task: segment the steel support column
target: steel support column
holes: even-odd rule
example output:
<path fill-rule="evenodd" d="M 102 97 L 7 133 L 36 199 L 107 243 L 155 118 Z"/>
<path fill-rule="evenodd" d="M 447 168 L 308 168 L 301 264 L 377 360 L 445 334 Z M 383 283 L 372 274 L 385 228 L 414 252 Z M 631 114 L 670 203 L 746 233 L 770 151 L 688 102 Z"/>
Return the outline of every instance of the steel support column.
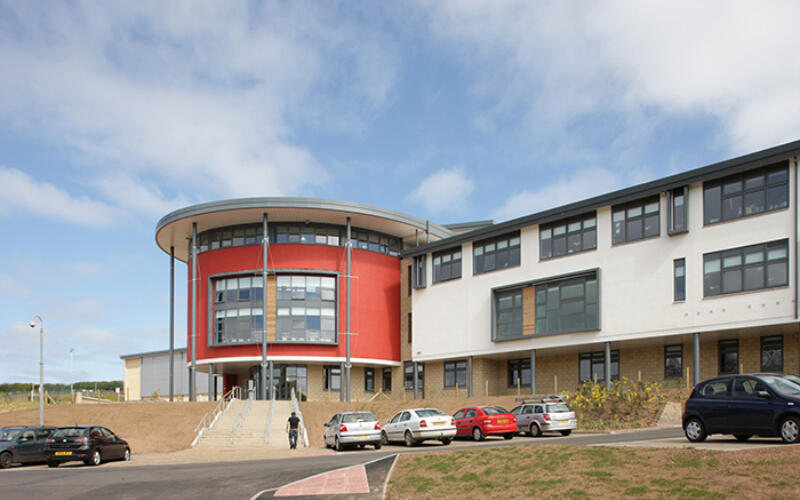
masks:
<path fill-rule="evenodd" d="M 213 363 L 208 363 L 208 376 L 207 399 L 209 401 L 214 401 L 212 394 L 212 389 L 214 378 L 213 367 Z"/>
<path fill-rule="evenodd" d="M 351 252 L 352 248 L 351 229 L 351 218 L 347 216 L 347 231 L 346 254 L 346 345 L 346 359 L 344 376 L 345 380 L 345 401 L 350 401 L 350 381 L 351 359 Z"/>
<path fill-rule="evenodd" d="M 265 400 L 269 398 L 271 401 L 272 397 L 271 385 L 268 396 L 267 379 L 267 322 L 267 292 L 268 288 L 267 283 L 268 255 L 269 246 L 268 231 L 268 218 L 267 213 L 263 213 L 263 219 L 262 258 L 262 271 L 263 301 L 262 308 L 263 328 L 262 345 L 261 376 L 261 384 L 260 399 Z"/>
<path fill-rule="evenodd" d="M 340 402 L 344 402 L 345 393 L 343 385 L 345 369 L 345 363 L 340 363 Z"/>
<path fill-rule="evenodd" d="M 611 386 L 611 351 L 610 342 L 605 342 L 605 354 L 604 369 L 606 390 L 610 392 Z"/>
<path fill-rule="evenodd" d="M 175 301 L 174 278 L 174 267 L 175 257 L 174 246 L 170 246 L 170 265 L 169 310 L 169 360 L 168 364 L 169 376 L 169 401 L 173 403 L 174 397 L 174 323 Z"/>
<path fill-rule="evenodd" d="M 700 366 L 700 356 L 699 333 L 694 333 L 693 336 L 693 385 L 697 385 L 700 380 L 699 376 Z"/>
<path fill-rule="evenodd" d="M 196 260 L 197 254 L 197 225 L 193 221 L 192 226 L 192 249 L 191 253 L 192 263 L 191 290 L 191 349 L 191 362 L 189 396 L 189 401 L 196 401 L 196 361 L 197 323 L 197 264 Z"/>
<path fill-rule="evenodd" d="M 531 383 L 531 387 L 530 391 L 532 395 L 536 393 L 536 350 L 531 348 L 530 357 L 530 361 Z"/>

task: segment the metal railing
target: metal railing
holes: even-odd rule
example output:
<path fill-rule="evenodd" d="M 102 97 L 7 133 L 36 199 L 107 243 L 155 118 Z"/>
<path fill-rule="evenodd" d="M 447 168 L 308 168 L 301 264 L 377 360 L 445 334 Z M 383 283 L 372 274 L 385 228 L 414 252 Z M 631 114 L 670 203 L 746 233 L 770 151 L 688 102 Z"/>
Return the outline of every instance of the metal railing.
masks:
<path fill-rule="evenodd" d="M 299 407 L 299 403 L 295 391 L 294 386 L 291 389 L 291 398 L 294 411 L 297 415 L 300 420 L 300 423 L 302 431 L 302 443 L 305 448 L 309 446 L 308 436 L 302 413 Z"/>
<path fill-rule="evenodd" d="M 230 404 L 233 399 L 241 399 L 242 391 L 239 386 L 235 386 L 224 394 L 216 406 L 212 411 L 205 414 L 198 425 L 195 427 L 196 436 L 191 445 L 193 447 L 197 444 L 207 430 L 213 427 L 220 415 L 226 412 L 229 408 Z"/>

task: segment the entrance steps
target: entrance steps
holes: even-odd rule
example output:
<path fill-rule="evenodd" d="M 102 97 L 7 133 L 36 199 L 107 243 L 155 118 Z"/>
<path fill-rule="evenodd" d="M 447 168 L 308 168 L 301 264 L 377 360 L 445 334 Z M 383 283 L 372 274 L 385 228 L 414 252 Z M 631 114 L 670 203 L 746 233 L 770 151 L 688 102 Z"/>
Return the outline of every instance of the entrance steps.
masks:
<path fill-rule="evenodd" d="M 196 447 L 252 447 L 275 446 L 286 447 L 288 443 L 285 427 L 292 405 L 290 401 L 274 401 L 274 409 L 272 426 L 270 428 L 270 414 L 273 410 L 270 401 L 250 400 L 243 400 L 233 399 L 227 412 L 221 415 L 213 427 L 209 428 L 198 442 Z"/>

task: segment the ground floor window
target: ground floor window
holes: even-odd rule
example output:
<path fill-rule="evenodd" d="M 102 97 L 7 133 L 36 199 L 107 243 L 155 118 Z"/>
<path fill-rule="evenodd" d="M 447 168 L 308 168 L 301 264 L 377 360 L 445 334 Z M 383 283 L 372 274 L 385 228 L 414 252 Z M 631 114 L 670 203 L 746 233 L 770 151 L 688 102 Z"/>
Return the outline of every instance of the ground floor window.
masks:
<path fill-rule="evenodd" d="M 719 374 L 735 374 L 739 372 L 739 341 L 735 339 L 733 340 L 721 340 L 718 345 L 719 365 Z"/>
<path fill-rule="evenodd" d="M 391 392 L 392 388 L 392 367 L 383 367 L 382 388 L 382 392 Z"/>
<path fill-rule="evenodd" d="M 682 376 L 683 366 L 683 346 L 679 344 L 677 345 L 669 345 L 665 346 L 664 355 L 665 366 L 664 367 L 664 379 L 675 378 L 679 378 Z"/>
<path fill-rule="evenodd" d="M 783 335 L 765 336 L 761 338 L 761 372 L 771 372 L 782 373 L 784 369 L 783 360 Z"/>
<path fill-rule="evenodd" d="M 406 390 L 413 390 L 414 388 L 413 376 L 414 370 L 414 362 L 406 361 L 404 364 L 404 386 Z M 417 387 L 420 391 L 424 386 L 424 365 L 421 363 L 417 363 Z"/>
<path fill-rule="evenodd" d="M 460 387 L 466 387 L 467 383 L 466 362 L 465 360 L 457 360 L 459 361 L 444 362 L 444 388 L 451 388 L 457 385 Z"/>
<path fill-rule="evenodd" d="M 525 358 L 521 359 L 508 360 L 508 387 L 516 387 L 518 378 L 520 381 L 520 385 L 529 387 L 531 384 L 531 369 L 530 358 Z"/>
<path fill-rule="evenodd" d="M 580 382 L 593 381 L 605 381 L 605 371 L 604 367 L 605 359 L 605 351 L 580 353 L 579 358 L 579 378 Z M 619 380 L 619 350 L 612 350 L 610 362 L 611 374 L 611 380 Z"/>
<path fill-rule="evenodd" d="M 323 390 L 341 390 L 341 366 L 323 366 Z"/>
<path fill-rule="evenodd" d="M 375 375 L 374 368 L 368 367 L 365 368 L 364 379 L 365 384 L 364 388 L 365 392 L 375 392 Z"/>

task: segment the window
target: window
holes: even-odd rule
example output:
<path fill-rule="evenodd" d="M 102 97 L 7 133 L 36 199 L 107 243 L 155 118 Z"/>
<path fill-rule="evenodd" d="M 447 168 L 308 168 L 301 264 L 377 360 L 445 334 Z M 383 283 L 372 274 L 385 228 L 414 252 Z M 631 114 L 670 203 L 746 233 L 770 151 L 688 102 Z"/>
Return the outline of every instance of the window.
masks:
<path fill-rule="evenodd" d="M 783 358 L 783 335 L 767 336 L 761 337 L 761 372 L 783 373 L 784 369 Z"/>
<path fill-rule="evenodd" d="M 323 389 L 336 391 L 341 390 L 341 379 L 342 375 L 340 366 L 329 366 L 327 365 L 323 367 Z"/>
<path fill-rule="evenodd" d="M 408 266 L 407 267 L 407 295 L 411 297 L 412 291 L 412 284 L 413 280 L 412 273 L 412 266 L 410 265 Z"/>
<path fill-rule="evenodd" d="M 461 247 L 456 248 L 433 254 L 432 265 L 433 283 L 436 283 L 461 277 Z"/>
<path fill-rule="evenodd" d="M 507 291 L 495 292 L 495 324 L 494 340 L 502 340 L 506 339 L 517 338 L 523 335 L 523 288 Z"/>
<path fill-rule="evenodd" d="M 531 383 L 531 366 L 529 358 L 525 358 L 521 359 L 508 360 L 508 387 L 516 387 L 518 378 L 520 381 L 520 385 L 530 387 Z"/>
<path fill-rule="evenodd" d="M 681 378 L 683 370 L 683 355 L 682 357 L 683 346 L 679 344 L 677 345 L 667 345 L 664 349 L 664 357 L 665 361 L 664 374 L 664 379 L 675 378 Z"/>
<path fill-rule="evenodd" d="M 647 238 L 659 236 L 660 228 L 659 195 L 654 196 L 623 205 L 613 207 L 612 212 L 613 231 L 612 240 L 614 245 Z"/>
<path fill-rule="evenodd" d="M 685 258 L 674 259 L 674 301 L 678 302 L 685 300 Z"/>
<path fill-rule="evenodd" d="M 545 334 L 560 333 L 590 330 L 599 328 L 599 300 L 598 281 L 594 272 L 592 274 L 575 278 L 570 278 L 544 284 L 536 285 L 536 311 L 535 330 L 537 334 Z"/>
<path fill-rule="evenodd" d="M 213 340 L 214 344 L 245 343 L 260 343 L 263 339 L 264 332 L 263 313 L 263 278 L 259 276 L 246 276 L 244 277 L 221 278 L 214 281 L 214 327 Z"/>
<path fill-rule="evenodd" d="M 336 277 L 325 276 L 278 275 L 276 279 L 277 327 L 277 341 L 284 342 L 325 343 L 331 344 L 336 342 Z"/>
<path fill-rule="evenodd" d="M 382 391 L 386 393 L 387 392 L 391 392 L 392 388 L 392 367 L 384 367 L 382 370 Z"/>
<path fill-rule="evenodd" d="M 414 362 L 406 361 L 404 364 L 404 386 L 406 390 L 413 390 L 414 388 L 413 382 Z M 421 363 L 417 363 L 417 384 L 418 390 L 422 390 L 424 387 L 424 365 Z"/>
<path fill-rule="evenodd" d="M 697 391 L 704 397 L 723 398 L 727 397 L 729 379 L 728 378 L 720 380 L 713 380 L 706 383 Z"/>
<path fill-rule="evenodd" d="M 364 376 L 364 380 L 365 384 L 364 388 L 365 392 L 375 392 L 375 375 L 374 368 L 369 367 L 365 367 Z"/>
<path fill-rule="evenodd" d="M 426 256 L 424 255 L 414 256 L 413 261 L 414 270 L 413 279 L 413 287 L 417 289 L 424 288 L 426 287 L 426 273 L 425 275 L 426 267 Z"/>
<path fill-rule="evenodd" d="M 788 284 L 788 240 L 781 240 L 772 242 L 711 253 L 704 255 L 704 293 L 706 297 L 724 294 L 784 286 Z"/>
<path fill-rule="evenodd" d="M 596 214 L 593 212 L 576 217 L 546 224 L 540 225 L 540 259 L 547 259 L 588 250 L 595 249 L 597 245 Z"/>
<path fill-rule="evenodd" d="M 667 231 L 670 235 L 682 233 L 688 231 L 688 186 L 674 189 L 667 192 L 668 207 L 667 216 Z"/>
<path fill-rule="evenodd" d="M 579 378 L 580 382 L 593 381 L 605 381 L 605 368 L 604 370 L 605 355 L 604 351 L 581 353 L 579 356 Z M 619 380 L 619 350 L 612 350 L 610 364 L 612 380 Z"/>
<path fill-rule="evenodd" d="M 782 163 L 765 167 L 752 171 L 734 175 L 718 180 L 704 183 L 704 223 L 707 225 L 789 207 L 789 178 L 788 163 Z"/>
<path fill-rule="evenodd" d="M 739 347 L 738 340 L 722 340 L 718 342 L 719 365 L 719 375 L 739 373 Z"/>
<path fill-rule="evenodd" d="M 460 387 L 466 387 L 467 383 L 466 362 L 465 360 L 457 360 L 459 361 L 445 362 L 444 365 L 444 387 L 447 388 L 455 387 L 457 385 Z"/>
<path fill-rule="evenodd" d="M 473 243 L 473 268 L 474 274 L 478 274 L 495 270 L 503 269 L 520 265 L 520 233 L 518 231 L 501 236 L 476 242 Z"/>
<path fill-rule="evenodd" d="M 412 313 L 408 313 L 407 318 L 407 341 L 409 344 L 412 343 Z"/>

